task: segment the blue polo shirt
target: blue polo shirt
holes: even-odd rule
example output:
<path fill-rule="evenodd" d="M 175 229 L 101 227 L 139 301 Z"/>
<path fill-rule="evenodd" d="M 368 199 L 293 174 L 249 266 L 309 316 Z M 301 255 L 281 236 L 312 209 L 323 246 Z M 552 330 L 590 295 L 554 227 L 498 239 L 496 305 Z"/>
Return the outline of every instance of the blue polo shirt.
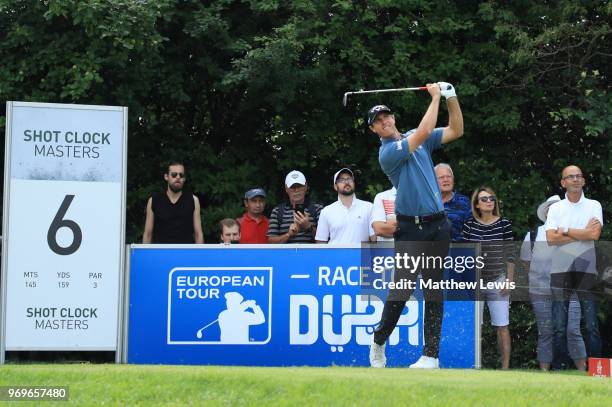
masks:
<path fill-rule="evenodd" d="M 435 174 L 431 156 L 432 152 L 442 146 L 441 142 L 444 128 L 436 128 L 424 143 L 417 148 L 414 152 L 410 153 L 407 137 L 417 129 L 414 129 L 402 135 L 402 140 L 388 139 L 381 139 L 382 144 L 379 151 L 379 162 L 383 170 L 397 190 L 397 195 L 395 203 L 395 209 L 396 213 L 409 216 L 424 216 L 444 211 L 441 195 Z"/>
<path fill-rule="evenodd" d="M 463 240 L 462 232 L 464 223 L 472 216 L 470 199 L 466 196 L 457 192 L 453 192 L 453 197 L 448 202 L 444 203 L 444 208 L 448 218 L 451 222 L 452 228 L 451 238 L 453 242 L 458 242 Z"/>

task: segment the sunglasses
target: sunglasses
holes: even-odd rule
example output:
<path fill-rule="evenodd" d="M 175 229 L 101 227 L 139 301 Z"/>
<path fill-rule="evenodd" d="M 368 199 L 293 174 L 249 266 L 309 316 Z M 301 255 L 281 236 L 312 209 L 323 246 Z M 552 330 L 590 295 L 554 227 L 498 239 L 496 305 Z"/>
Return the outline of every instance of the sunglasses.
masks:
<path fill-rule="evenodd" d="M 184 178 L 184 173 L 180 172 L 170 172 L 169 175 L 173 178 Z"/>
<path fill-rule="evenodd" d="M 484 203 L 489 202 L 496 202 L 496 197 L 492 195 L 490 196 L 484 196 L 479 198 L 479 201 Z"/>

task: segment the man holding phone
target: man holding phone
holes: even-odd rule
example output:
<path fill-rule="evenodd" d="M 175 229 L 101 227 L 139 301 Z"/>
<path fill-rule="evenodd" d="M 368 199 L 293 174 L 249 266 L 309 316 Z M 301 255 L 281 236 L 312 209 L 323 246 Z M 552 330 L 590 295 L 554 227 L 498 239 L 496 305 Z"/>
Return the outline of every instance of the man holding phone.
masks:
<path fill-rule="evenodd" d="M 313 243 L 320 214 L 323 205 L 310 202 L 307 197 L 308 187 L 304 174 L 300 171 L 294 170 L 287 174 L 285 181 L 285 191 L 288 197 L 288 202 L 282 203 L 273 209 L 269 220 L 268 239 L 268 243 Z"/>

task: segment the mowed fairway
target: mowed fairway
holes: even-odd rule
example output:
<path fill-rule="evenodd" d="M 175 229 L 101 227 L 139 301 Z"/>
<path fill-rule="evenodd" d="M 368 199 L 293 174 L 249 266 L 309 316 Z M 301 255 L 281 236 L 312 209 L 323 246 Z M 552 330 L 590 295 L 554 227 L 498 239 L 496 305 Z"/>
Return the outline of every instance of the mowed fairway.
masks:
<path fill-rule="evenodd" d="M 608 405 L 612 399 L 612 382 L 578 373 L 544 373 L 533 371 L 488 371 L 458 370 L 417 371 L 408 369 L 324 368 L 273 368 L 194 366 L 93 365 L 86 364 L 47 365 L 0 365 L 0 385 L 69 386 L 69 403 L 81 405 L 109 404 L 114 405 L 199 405 L 315 405 L 426 405 L 471 406 L 526 405 L 583 406 Z"/>

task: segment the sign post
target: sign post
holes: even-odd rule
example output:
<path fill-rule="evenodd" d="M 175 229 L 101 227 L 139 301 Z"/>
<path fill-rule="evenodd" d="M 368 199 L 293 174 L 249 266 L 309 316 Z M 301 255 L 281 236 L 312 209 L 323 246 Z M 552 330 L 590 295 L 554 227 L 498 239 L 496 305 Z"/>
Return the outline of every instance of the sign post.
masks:
<path fill-rule="evenodd" d="M 122 277 L 125 251 L 124 240 L 127 152 L 127 108 L 121 107 L 8 102 L 6 128 L 2 264 L 2 345 L 0 356 L 3 363 L 6 350 L 91 350 L 118 351 Z"/>

